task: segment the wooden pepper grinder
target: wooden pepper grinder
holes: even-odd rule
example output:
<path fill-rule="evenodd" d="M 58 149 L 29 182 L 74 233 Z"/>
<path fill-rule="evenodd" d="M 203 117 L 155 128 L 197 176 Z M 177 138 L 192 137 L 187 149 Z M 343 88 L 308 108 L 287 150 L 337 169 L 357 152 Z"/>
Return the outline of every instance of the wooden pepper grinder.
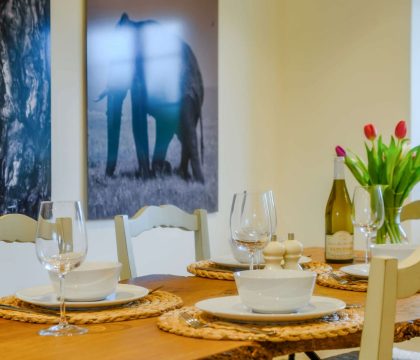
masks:
<path fill-rule="evenodd" d="M 303 251 L 303 247 L 301 243 L 294 239 L 294 233 L 288 233 L 288 240 L 285 241 L 284 245 L 285 249 L 284 262 L 284 269 L 299 270 L 303 270 L 299 264 L 299 260 L 301 256 Z"/>
<path fill-rule="evenodd" d="M 277 241 L 277 235 L 272 235 L 271 240 L 263 250 L 263 255 L 265 263 L 265 269 L 272 270 L 276 270 L 283 269 L 282 264 L 285 251 L 285 247 L 281 242 Z"/>

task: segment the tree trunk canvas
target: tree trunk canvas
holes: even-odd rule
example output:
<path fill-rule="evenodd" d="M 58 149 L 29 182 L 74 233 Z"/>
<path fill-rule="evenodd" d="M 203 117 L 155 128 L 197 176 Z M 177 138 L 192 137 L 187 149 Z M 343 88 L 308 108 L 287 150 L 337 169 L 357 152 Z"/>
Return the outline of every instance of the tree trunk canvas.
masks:
<path fill-rule="evenodd" d="M 49 0 L 5 0 L 0 2 L 0 213 L 19 212 L 36 218 L 40 201 L 49 199 L 51 190 L 51 142 L 50 109 L 50 4 Z"/>

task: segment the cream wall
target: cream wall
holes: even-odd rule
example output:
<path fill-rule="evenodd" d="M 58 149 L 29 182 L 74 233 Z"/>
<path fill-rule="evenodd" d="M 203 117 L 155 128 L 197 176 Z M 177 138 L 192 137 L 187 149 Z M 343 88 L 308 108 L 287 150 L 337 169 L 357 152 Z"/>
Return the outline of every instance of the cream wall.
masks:
<path fill-rule="evenodd" d="M 398 120 L 410 118 L 410 1 L 380 0 L 317 0 L 285 0 L 279 5 L 280 18 L 278 22 L 278 40 L 282 45 L 279 54 L 284 102 L 284 107 L 278 117 L 279 125 L 276 129 L 278 141 L 277 160 L 280 164 L 278 200 L 280 211 L 280 225 L 284 225 L 284 230 L 294 230 L 306 244 L 321 244 L 323 240 L 324 210 L 332 179 L 334 147 L 340 145 L 347 147 L 364 157 L 364 144 L 363 125 L 372 121 L 388 141 Z M 347 171 L 349 193 L 356 184 Z"/>
<path fill-rule="evenodd" d="M 359 153 L 363 152 L 362 126 L 367 122 L 375 122 L 384 134 L 390 134 L 397 120 L 409 117 L 409 76 L 410 0 L 219 0 L 219 213 L 209 215 L 209 225 L 212 255 L 220 255 L 228 251 L 228 221 L 232 193 L 244 189 L 273 189 L 277 198 L 280 238 L 293 231 L 305 246 L 323 245 L 324 209 L 332 181 L 333 151 L 336 144 L 350 147 Z M 52 98 L 52 199 L 86 199 L 86 134 L 84 92 L 84 0 L 51 0 Z M 187 262 L 193 258 L 192 239 L 171 244 L 162 242 L 159 229 L 138 242 L 137 252 L 156 253 L 157 257 L 142 256 L 142 273 L 164 272 L 182 273 Z M 90 247 L 88 257 L 92 259 L 116 259 L 113 221 L 88 222 Z M 30 282 L 36 284 L 45 282 L 45 275 L 31 253 L 26 254 L 28 264 L 35 261 Z M 0 293 L 12 292 L 11 284 L 0 286 Z M 170 241 L 179 240 L 180 234 L 176 231 L 169 233 Z M 348 180 L 350 192 L 354 183 Z"/>

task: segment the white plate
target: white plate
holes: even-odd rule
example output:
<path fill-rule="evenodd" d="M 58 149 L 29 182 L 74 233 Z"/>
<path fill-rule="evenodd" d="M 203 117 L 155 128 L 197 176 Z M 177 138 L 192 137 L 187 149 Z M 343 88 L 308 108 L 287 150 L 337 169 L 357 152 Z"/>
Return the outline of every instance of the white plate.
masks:
<path fill-rule="evenodd" d="M 409 256 L 415 251 L 418 246 L 417 244 L 371 244 L 371 251 L 372 257 L 377 256 L 388 256 L 395 257 L 399 260 L 403 260 Z"/>
<path fill-rule="evenodd" d="M 96 301 L 82 302 L 66 301 L 66 308 L 87 308 L 112 306 L 127 303 L 136 300 L 145 296 L 148 294 L 149 290 L 143 287 L 134 285 L 124 284 L 118 284 L 115 292 L 102 300 Z M 54 291 L 51 285 L 47 285 L 43 286 L 39 286 L 20 290 L 16 292 L 15 296 L 21 300 L 36 305 L 46 307 L 59 307 L 60 304 Z"/>
<path fill-rule="evenodd" d="M 340 270 L 349 275 L 359 278 L 367 279 L 369 275 L 370 264 L 355 264 L 346 266 L 340 268 Z"/>
<path fill-rule="evenodd" d="M 239 268 L 248 269 L 250 264 L 246 263 L 241 263 L 235 259 L 232 255 L 226 255 L 224 256 L 216 257 L 209 260 L 220 266 L 222 266 L 230 268 Z M 304 256 L 301 256 L 300 260 L 299 258 L 299 263 L 302 264 L 307 263 L 312 261 L 312 259 L 308 257 Z"/>
<path fill-rule="evenodd" d="M 234 320 L 245 321 L 281 322 L 282 321 L 297 321 L 318 318 L 345 308 L 346 304 L 342 301 L 334 298 L 317 296 L 312 296 L 309 304 L 305 307 L 298 309 L 295 313 L 279 314 L 275 313 L 271 314 L 254 313 L 251 309 L 242 304 L 239 296 L 227 296 L 203 300 L 195 304 L 197 308 L 203 311 L 222 318 Z"/>

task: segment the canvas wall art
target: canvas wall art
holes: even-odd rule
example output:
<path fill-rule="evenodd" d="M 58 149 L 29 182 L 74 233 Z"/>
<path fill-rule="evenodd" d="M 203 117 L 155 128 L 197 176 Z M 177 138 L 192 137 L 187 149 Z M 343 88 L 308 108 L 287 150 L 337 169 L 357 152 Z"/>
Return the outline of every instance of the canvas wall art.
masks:
<path fill-rule="evenodd" d="M 112 218 L 117 214 L 133 215 L 141 206 L 152 205 L 173 204 L 187 211 L 202 207 L 212 213 L 218 208 L 218 118 L 217 37 L 218 5 L 217 0 L 123 0 L 119 1 L 99 0 L 87 0 L 87 108 L 88 130 L 88 215 L 90 219 L 101 219 Z"/>
<path fill-rule="evenodd" d="M 36 218 L 40 201 L 50 199 L 51 187 L 51 161 L 50 60 L 50 0 L 5 0 L 0 2 L 0 214 L 17 212 Z"/>

